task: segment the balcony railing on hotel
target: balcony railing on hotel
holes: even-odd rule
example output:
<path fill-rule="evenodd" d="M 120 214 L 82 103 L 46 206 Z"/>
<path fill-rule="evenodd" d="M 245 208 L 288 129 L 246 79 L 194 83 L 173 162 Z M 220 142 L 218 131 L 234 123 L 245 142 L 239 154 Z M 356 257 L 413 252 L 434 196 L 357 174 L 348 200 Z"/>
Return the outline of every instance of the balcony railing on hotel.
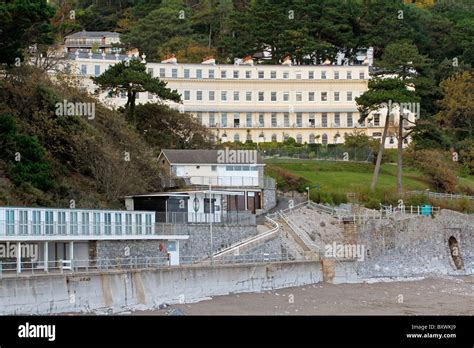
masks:
<path fill-rule="evenodd" d="M 316 123 L 306 123 L 284 124 L 276 124 L 272 123 L 268 124 L 250 124 L 232 125 L 216 124 L 208 127 L 213 128 L 223 129 L 244 128 L 261 128 L 275 129 L 302 128 L 362 128 L 383 127 L 381 124 L 377 125 L 370 124 L 364 125 L 366 124 L 351 123 L 347 124 L 341 123 L 327 123 L 323 124 L 315 122 Z"/>
<path fill-rule="evenodd" d="M 80 46 L 83 45 L 92 45 L 97 44 L 100 46 L 111 46 L 111 43 L 109 43 L 105 41 L 101 38 L 96 38 L 98 39 L 66 39 L 65 44 L 69 46 L 74 45 Z"/>

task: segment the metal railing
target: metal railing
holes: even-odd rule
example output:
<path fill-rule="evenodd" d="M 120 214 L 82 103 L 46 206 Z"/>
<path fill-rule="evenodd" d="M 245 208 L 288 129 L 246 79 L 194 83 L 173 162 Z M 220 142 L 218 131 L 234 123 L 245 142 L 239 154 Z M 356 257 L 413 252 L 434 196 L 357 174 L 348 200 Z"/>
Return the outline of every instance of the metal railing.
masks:
<path fill-rule="evenodd" d="M 21 271 L 20 275 L 37 275 L 49 273 L 85 273 L 95 271 L 101 271 L 127 269 L 138 269 L 170 266 L 170 259 L 166 256 L 158 256 L 154 257 L 144 257 L 140 258 L 136 257 L 122 258 L 109 258 L 85 260 L 58 260 L 48 261 L 38 260 L 34 261 L 30 260 L 24 260 L 20 261 Z M 17 262 L 0 262 L 1 276 L 17 275 Z"/>
<path fill-rule="evenodd" d="M 318 144 L 318 147 L 304 146 L 291 149 L 278 148 L 272 149 L 266 149 L 260 153 L 263 158 L 270 158 L 274 157 L 279 158 L 293 158 L 297 159 L 320 160 L 334 161 L 357 162 L 371 162 L 374 155 L 372 149 L 368 148 L 360 148 L 346 147 L 343 143 L 334 144 L 334 138 L 328 138 L 328 143 L 325 145 L 337 145 L 337 147 L 320 147 L 323 140 L 315 138 L 313 144 Z"/>
<path fill-rule="evenodd" d="M 324 246 L 322 246 L 312 241 L 306 232 L 301 230 L 291 219 L 290 216 L 287 215 L 281 211 L 277 213 L 281 219 L 297 234 L 308 248 L 313 251 L 320 253 L 324 250 Z"/>
<path fill-rule="evenodd" d="M 271 253 L 249 254 L 245 254 L 233 255 L 225 256 L 220 258 L 214 259 L 214 265 L 244 264 L 263 263 L 271 262 L 292 261 L 299 261 L 287 252 L 283 253 Z"/>
<path fill-rule="evenodd" d="M 380 212 L 386 216 L 398 214 L 423 215 L 434 215 L 440 213 L 440 207 L 426 206 L 407 206 L 403 205 L 391 206 L 393 205 L 385 206 L 380 203 L 381 209 L 380 207 Z"/>
<path fill-rule="evenodd" d="M 276 187 L 276 183 L 273 178 L 265 177 L 237 176 L 214 176 L 216 177 L 208 176 L 187 176 L 181 178 L 189 180 L 191 185 L 197 185 L 206 186 L 210 185 L 213 187 L 256 187 L 268 189 L 273 189 Z M 250 171 L 247 173 L 259 173 L 256 171 Z M 245 164 L 241 164 L 239 165 L 245 166 Z M 237 166 L 240 164 L 236 164 Z"/>
<path fill-rule="evenodd" d="M 437 215 L 440 211 L 440 207 L 434 207 L 430 206 L 429 208 L 420 206 L 383 206 L 381 204 L 381 209 L 377 210 L 365 211 L 365 214 L 347 214 L 338 216 L 339 223 L 349 222 L 353 222 L 359 224 L 363 224 L 369 221 L 378 220 L 385 220 L 391 217 L 398 217 L 398 218 L 406 216 L 408 217 L 425 216 Z"/>
<path fill-rule="evenodd" d="M 337 213 L 336 209 L 318 203 L 312 202 L 314 201 L 309 201 L 308 206 L 313 209 L 319 212 L 327 214 L 334 216 L 338 214 Z"/>
<path fill-rule="evenodd" d="M 40 236 L 47 237 L 52 237 L 56 236 L 61 238 L 69 236 L 74 238 L 89 236 L 92 238 L 116 236 L 133 236 L 138 237 L 158 235 L 180 235 L 187 234 L 188 230 L 184 228 L 184 225 L 203 224 L 213 223 L 217 225 L 256 225 L 256 216 L 247 211 L 224 214 L 184 213 L 172 212 L 156 214 L 163 219 L 163 223 L 157 222 L 141 224 L 128 224 L 124 222 L 120 223 L 111 222 L 110 224 L 102 223 L 83 222 L 73 223 L 69 221 L 62 223 L 54 222 L 48 223 L 44 221 L 38 222 L 27 221 L 25 222 L 17 220 L 11 221 L 0 220 L 0 237 L 12 237 L 23 236 L 36 237 Z"/>
<path fill-rule="evenodd" d="M 279 232 L 280 226 L 278 223 L 268 216 L 266 216 L 266 221 L 272 225 L 271 229 L 265 232 L 249 238 L 245 240 L 239 242 L 231 246 L 218 251 L 213 255 L 214 258 L 223 256 L 230 253 L 234 253 L 240 250 L 240 248 L 245 247 L 249 245 L 257 242 L 261 240 L 265 241 L 269 237 Z"/>
<path fill-rule="evenodd" d="M 113 42 L 108 42 L 102 38 L 98 38 L 96 39 L 66 39 L 65 41 L 65 45 L 70 46 L 74 45 L 78 46 L 85 45 L 92 45 L 97 44 L 100 46 L 111 46 Z"/>
<path fill-rule="evenodd" d="M 451 199 L 449 200 L 458 199 L 464 199 L 473 200 L 474 202 L 474 196 L 466 195 L 462 194 L 442 193 L 427 191 L 408 191 L 404 194 L 411 195 L 422 195 L 435 198 L 442 199 Z"/>
<path fill-rule="evenodd" d="M 219 214 L 219 213 L 214 214 L 208 213 L 172 212 L 157 212 L 156 217 L 157 221 L 156 225 L 159 230 L 161 223 L 172 224 L 204 224 L 208 223 L 229 225 L 227 224 L 248 225 L 252 225 L 256 224 L 256 216 L 249 211 L 244 210 L 240 211 L 231 211 Z"/>
<path fill-rule="evenodd" d="M 127 270 L 150 269 L 165 269 L 185 267 L 225 265 L 252 263 L 261 263 L 285 261 L 295 261 L 291 254 L 285 253 L 246 253 L 248 254 L 232 255 L 215 259 L 211 262 L 209 258 L 204 258 L 201 256 L 188 256 L 180 257 L 180 262 L 176 265 L 171 265 L 170 260 L 167 256 L 112 258 L 105 258 L 85 260 L 63 260 L 47 261 L 47 268 L 44 261 L 40 260 L 35 261 L 27 260 L 20 261 L 21 273 L 17 273 L 17 262 L 0 262 L 0 278 L 28 276 L 43 276 L 49 274 L 88 274 L 96 272 L 110 272 Z"/>
<path fill-rule="evenodd" d="M 57 221 L 47 222 L 43 220 L 38 222 L 29 220 L 27 221 L 15 220 L 11 221 L 7 220 L 0 220 L 0 236 L 65 236 L 69 235 L 76 236 L 84 235 L 97 236 L 126 235 L 148 235 L 157 234 L 156 224 L 153 222 L 137 224 L 124 222 L 120 223 L 112 222 L 108 223 L 102 222 L 98 223 L 90 222 L 75 222 L 69 221 L 59 222 Z"/>
<path fill-rule="evenodd" d="M 291 206 L 288 208 L 279 211 L 285 213 L 292 212 L 292 211 L 300 208 L 304 206 L 308 205 L 309 201 L 307 200 L 304 201 L 299 203 L 298 203 L 295 205 Z M 278 217 L 277 215 L 276 217 Z"/>

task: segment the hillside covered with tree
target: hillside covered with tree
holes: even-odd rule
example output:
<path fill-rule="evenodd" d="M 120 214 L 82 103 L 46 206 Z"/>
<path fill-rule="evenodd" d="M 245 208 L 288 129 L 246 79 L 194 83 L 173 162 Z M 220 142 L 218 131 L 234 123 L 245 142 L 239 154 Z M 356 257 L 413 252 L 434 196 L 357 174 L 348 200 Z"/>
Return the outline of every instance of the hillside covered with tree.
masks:
<path fill-rule="evenodd" d="M 59 10 L 43 1 L 16 0 L 8 3 L 0 3 L 0 62 L 1 66 L 0 97 L 0 204 L 22 205 L 106 207 L 119 205 L 120 199 L 125 194 L 162 190 L 161 178 L 154 161 L 161 148 L 189 148 L 209 146 L 208 131 L 189 114 L 181 114 L 163 105 L 154 104 L 134 106 L 135 93 L 146 90 L 162 98 L 179 101 L 180 95 L 166 87 L 166 83 L 150 76 L 141 63 L 133 62 L 128 66 L 118 65 L 99 78 L 98 84 L 113 91 L 127 90 L 133 107 L 115 111 L 107 108 L 97 99 L 80 90 L 77 79 L 64 73 L 52 76 L 26 62 L 30 56 L 32 45 L 45 45 L 53 43 L 55 33 L 68 27 L 66 17 L 62 16 L 62 25 L 54 15 Z M 68 114 L 66 106 L 62 109 L 57 108 L 67 103 L 90 106 L 93 113 L 87 117 L 79 114 Z M 61 9 L 71 9 L 73 4 L 61 2 Z M 135 88 L 129 87 L 132 80 Z"/>
<path fill-rule="evenodd" d="M 30 66 L 9 70 L 5 79 L 0 80 L 0 189 L 0 204 L 17 205 L 50 205 L 69 206 L 72 199 L 77 206 L 97 207 L 117 205 L 121 196 L 132 193 L 162 191 L 159 173 L 155 164 L 155 159 L 160 148 L 183 148 L 208 145 L 206 129 L 198 124 L 191 116 L 157 105 L 139 106 L 137 111 L 142 116 L 141 107 L 154 115 L 152 122 L 160 122 L 159 133 L 146 133 L 146 120 L 138 116 L 139 129 L 130 124 L 123 113 L 107 109 L 95 99 L 80 91 L 68 81 L 53 81 L 42 72 Z M 57 115 L 57 107 L 65 100 L 84 103 L 95 103 L 95 117 L 68 116 Z M 192 131 L 182 132 L 168 119 L 178 117 L 183 123 L 182 127 Z"/>
<path fill-rule="evenodd" d="M 455 147 L 459 139 L 439 127 L 434 116 L 441 111 L 439 102 L 443 97 L 442 81 L 472 68 L 474 64 L 474 4 L 471 0 L 447 1 L 419 1 L 410 5 L 408 1 L 362 0 L 282 0 L 278 1 L 262 0 L 124 0 L 118 1 L 96 0 L 67 1 L 62 0 L 57 3 L 67 4 L 67 9 L 76 9 L 76 26 L 88 30 L 108 30 L 121 32 L 124 49 L 137 48 L 147 56 L 148 61 L 157 61 L 173 52 L 180 62 L 200 63 L 204 56 L 214 55 L 219 63 L 233 63 L 234 59 L 251 55 L 262 64 L 280 64 L 285 55 L 290 54 L 294 64 L 319 64 L 327 59 L 334 61 L 338 52 L 343 52 L 347 58 L 352 59 L 360 49 L 373 47 L 375 63 L 382 60 L 387 47 L 391 45 L 402 47 L 415 47 L 419 55 L 426 58 L 426 64 L 417 66 L 416 87 L 420 100 L 422 119 L 413 135 L 421 146 L 449 148 Z M 58 7 L 56 17 L 62 12 Z"/>
<path fill-rule="evenodd" d="M 147 55 L 147 61 L 158 60 L 174 52 L 180 62 L 200 62 L 203 56 L 214 55 L 219 63 L 231 63 L 236 59 L 250 54 L 262 64 L 279 64 L 285 55 L 290 54 L 294 64 L 318 64 L 327 59 L 333 61 L 339 51 L 351 59 L 359 49 L 374 47 L 376 73 L 392 72 L 406 75 L 406 85 L 415 82 L 416 100 L 420 100 L 421 117 L 413 134 L 415 142 L 412 150 L 421 154 L 426 150 L 456 151 L 465 171 L 472 174 L 474 169 L 472 124 L 473 120 L 474 2 L 467 0 L 420 6 L 405 4 L 401 1 L 331 0 L 185 0 L 54 0 L 49 5 L 44 1 L 14 0 L 0 3 L 0 152 L 0 203 L 15 204 L 68 205 L 72 199 L 80 206 L 104 206 L 116 204 L 123 194 L 160 190 L 160 180 L 156 172 L 154 157 L 160 148 L 203 148 L 210 147 L 207 130 L 189 115 L 179 113 L 159 104 L 135 105 L 133 96 L 143 90 L 154 93 L 164 98 L 179 101 L 179 95 L 167 89 L 164 82 L 150 78 L 139 62 L 130 68 L 120 65 L 96 80 L 102 89 L 115 93 L 126 90 L 128 104 L 124 110 L 113 111 L 102 106 L 96 99 L 82 92 L 69 79 L 52 81 L 43 71 L 30 67 L 25 63 L 32 45 L 37 45 L 38 49 L 61 41 L 65 35 L 80 30 L 121 32 L 124 49 L 137 48 Z M 55 105 L 65 100 L 95 104 L 96 108 L 94 119 L 55 115 Z M 127 83 L 139 76 L 139 88 L 127 90 Z"/>

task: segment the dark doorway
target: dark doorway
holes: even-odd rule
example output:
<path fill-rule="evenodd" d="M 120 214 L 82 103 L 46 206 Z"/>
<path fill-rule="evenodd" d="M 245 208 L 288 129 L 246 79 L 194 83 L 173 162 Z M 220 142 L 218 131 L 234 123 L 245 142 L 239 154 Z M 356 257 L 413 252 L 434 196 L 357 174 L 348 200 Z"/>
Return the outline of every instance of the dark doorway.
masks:
<path fill-rule="evenodd" d="M 254 215 L 256 211 L 254 210 L 256 209 L 255 204 L 255 194 L 252 192 L 247 192 L 247 210 L 251 211 Z"/>
<path fill-rule="evenodd" d="M 449 246 L 452 259 L 457 269 L 460 270 L 464 268 L 463 261 L 460 255 L 460 251 L 458 243 L 455 237 L 451 236 L 448 241 Z"/>
<path fill-rule="evenodd" d="M 262 206 L 261 201 L 262 197 L 261 196 L 261 192 L 256 192 L 255 195 L 255 208 L 257 209 L 261 209 Z"/>
<path fill-rule="evenodd" d="M 228 195 L 227 198 L 227 203 L 228 211 L 241 211 L 245 210 L 245 195 L 237 196 L 239 195 Z"/>

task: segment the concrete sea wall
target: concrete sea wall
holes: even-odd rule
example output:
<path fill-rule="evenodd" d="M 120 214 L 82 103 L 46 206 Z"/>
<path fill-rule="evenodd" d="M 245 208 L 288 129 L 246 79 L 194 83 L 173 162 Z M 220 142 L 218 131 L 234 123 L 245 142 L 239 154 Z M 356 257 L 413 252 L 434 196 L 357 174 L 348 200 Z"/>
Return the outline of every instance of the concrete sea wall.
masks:
<path fill-rule="evenodd" d="M 347 269 L 341 270 L 341 263 L 329 272 L 323 271 L 321 263 L 315 261 L 303 261 L 299 262 L 283 262 L 252 264 L 241 264 L 218 266 L 191 266 L 150 270 L 119 271 L 90 273 L 86 275 L 67 275 L 63 274 L 10 278 L 5 278 L 0 281 L 0 315 L 25 314 L 49 314 L 71 312 L 87 312 L 112 308 L 114 312 L 121 311 L 132 308 L 152 309 L 164 303 L 170 304 L 195 301 L 207 297 L 232 293 L 255 292 L 317 283 L 323 281 L 323 273 L 330 274 L 325 276 L 326 281 L 337 280 L 337 273 L 344 274 L 345 280 Z M 347 263 L 349 271 L 352 266 Z"/>

